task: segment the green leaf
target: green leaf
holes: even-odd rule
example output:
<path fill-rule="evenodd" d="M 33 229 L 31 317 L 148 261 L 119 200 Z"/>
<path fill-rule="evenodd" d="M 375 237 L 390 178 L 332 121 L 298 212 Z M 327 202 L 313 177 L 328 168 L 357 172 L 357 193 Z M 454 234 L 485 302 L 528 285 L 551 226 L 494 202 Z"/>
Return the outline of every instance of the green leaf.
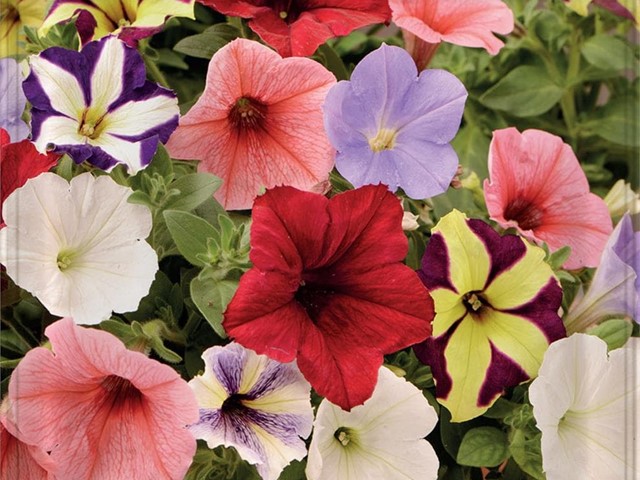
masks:
<path fill-rule="evenodd" d="M 177 43 L 174 47 L 174 51 L 194 57 L 209 59 L 221 48 L 232 40 L 239 37 L 240 33 L 238 29 L 228 24 L 217 24 L 208 28 L 202 33 L 184 38 Z"/>
<path fill-rule="evenodd" d="M 214 330 L 216 334 L 223 338 L 227 337 L 226 333 L 222 325 L 223 313 L 238 287 L 238 281 L 232 280 L 226 280 L 218 281 L 210 277 L 204 278 L 198 277 L 193 279 L 190 285 L 191 298 L 193 302 Z"/>
<path fill-rule="evenodd" d="M 507 438 L 504 432 L 496 428 L 490 427 L 479 427 L 470 430 L 466 433 L 460 445 L 457 456 L 457 462 L 462 465 L 478 467 L 490 467 L 497 466 L 506 459 L 508 455 Z"/>
<path fill-rule="evenodd" d="M 635 147 L 640 147 L 640 135 L 638 135 L 640 125 L 637 113 L 637 99 L 632 95 L 627 95 L 626 98 L 621 98 L 613 100 L 599 110 L 598 118 L 589 122 L 585 122 L 584 126 L 590 131 L 599 136 L 611 142 L 621 145 Z"/>
<path fill-rule="evenodd" d="M 606 342 L 609 350 L 611 350 L 622 347 L 627 341 L 631 335 L 633 330 L 633 326 L 629 321 L 622 319 L 610 319 L 585 332 L 591 335 L 597 336 Z"/>
<path fill-rule="evenodd" d="M 535 480 L 545 480 L 546 478 L 542 470 L 542 458 L 540 445 L 541 433 L 529 439 L 523 430 L 517 429 L 513 431 L 511 441 L 509 447 L 509 452 L 513 459 L 524 472 Z"/>
<path fill-rule="evenodd" d="M 181 210 L 193 210 L 213 195 L 217 189 L 221 186 L 222 180 L 214 175 L 207 173 L 195 173 L 185 175 L 179 178 L 174 182 L 170 184 L 170 188 L 179 190 L 181 194 L 171 197 L 165 206 L 166 209 Z"/>
<path fill-rule="evenodd" d="M 157 64 L 161 65 L 171 67 L 182 70 L 188 70 L 189 66 L 183 59 L 179 54 L 174 51 L 167 48 L 161 48 L 157 50 L 159 56 Z"/>
<path fill-rule="evenodd" d="M 520 117 L 529 117 L 543 114 L 552 108 L 562 97 L 564 90 L 553 82 L 543 67 L 533 66 L 519 66 L 511 71 L 483 95 L 479 99 L 482 104 L 490 108 L 506 111 L 513 115 Z"/>
<path fill-rule="evenodd" d="M 619 71 L 627 69 L 634 69 L 637 64 L 637 60 L 631 47 L 624 41 L 619 38 L 606 34 L 601 34 L 592 37 L 587 40 L 582 47 L 581 52 L 583 56 L 590 64 L 603 70 L 610 70 Z"/>
<path fill-rule="evenodd" d="M 219 233 L 214 227 L 204 220 L 190 213 L 176 210 L 165 210 L 163 214 L 168 229 L 179 251 L 189 262 L 195 266 L 204 266 L 208 264 L 201 258 L 206 256 L 208 251 L 207 246 L 207 238 L 219 238 Z"/>
<path fill-rule="evenodd" d="M 333 73 L 338 81 L 343 80 L 349 80 L 349 73 L 342 60 L 335 51 L 328 44 L 324 44 L 319 47 L 318 52 L 322 58 L 323 62 L 327 69 Z"/>

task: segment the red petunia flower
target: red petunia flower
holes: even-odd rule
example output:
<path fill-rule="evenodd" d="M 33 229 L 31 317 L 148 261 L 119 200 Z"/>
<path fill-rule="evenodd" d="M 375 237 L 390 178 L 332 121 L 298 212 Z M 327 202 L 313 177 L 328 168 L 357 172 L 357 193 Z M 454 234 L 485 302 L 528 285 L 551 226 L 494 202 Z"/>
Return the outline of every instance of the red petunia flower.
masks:
<path fill-rule="evenodd" d="M 0 170 L 1 174 L 0 193 L 0 227 L 4 225 L 1 208 L 6 198 L 15 190 L 23 186 L 27 180 L 47 171 L 56 164 L 60 156 L 57 154 L 50 153 L 45 155 L 38 152 L 32 142 L 26 139 L 12 144 L 7 130 L 0 129 Z"/>
<path fill-rule="evenodd" d="M 245 346 L 281 362 L 296 360 L 302 373 L 318 393 L 346 410 L 362 403 L 371 396 L 384 355 L 417 343 L 430 336 L 434 312 L 431 297 L 413 270 L 401 263 L 409 248 L 401 227 L 403 212 L 395 196 L 384 185 L 363 187 L 328 199 L 321 195 L 299 191 L 291 187 L 279 187 L 269 190 L 254 202 L 251 235 L 251 260 L 255 266 L 241 277 L 239 289 L 225 312 L 224 326 L 229 335 Z"/>
<path fill-rule="evenodd" d="M 197 0 L 203 4 L 209 6 L 226 15 L 236 16 L 251 19 L 248 24 L 264 41 L 276 49 L 282 57 L 293 56 L 308 56 L 313 54 L 318 46 L 330 38 L 346 35 L 356 29 L 370 24 L 388 22 L 391 15 L 387 0 L 262 0 Z"/>

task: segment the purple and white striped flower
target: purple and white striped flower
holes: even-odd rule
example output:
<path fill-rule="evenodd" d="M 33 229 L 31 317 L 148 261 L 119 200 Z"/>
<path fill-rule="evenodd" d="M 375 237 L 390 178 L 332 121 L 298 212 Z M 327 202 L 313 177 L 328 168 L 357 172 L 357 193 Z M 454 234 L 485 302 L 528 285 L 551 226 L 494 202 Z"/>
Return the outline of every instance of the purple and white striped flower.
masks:
<path fill-rule="evenodd" d="M 205 364 L 204 374 L 194 378 L 189 383 L 195 394 L 200 408 L 200 420 L 189 428 L 196 438 L 206 440 L 210 449 L 222 445 L 235 448 L 243 459 L 256 466 L 259 473 L 264 480 L 276 480 L 285 466 L 295 459 L 300 460 L 308 454 L 303 439 L 311 435 L 313 412 L 310 402 L 310 386 L 299 371 L 295 363 L 281 363 L 258 354 L 235 343 L 210 348 L 203 353 Z"/>
<path fill-rule="evenodd" d="M 51 151 L 68 154 L 78 163 L 87 161 L 99 168 L 109 170 L 118 163 L 126 163 L 131 174 L 143 168 L 151 161 L 159 142 L 166 142 L 178 123 L 179 111 L 175 93 L 146 80 L 144 63 L 138 52 L 113 36 L 89 43 L 79 52 L 53 47 L 30 59 L 31 72 L 23 85 L 24 91 L 32 106 L 32 140 L 40 152 Z"/>

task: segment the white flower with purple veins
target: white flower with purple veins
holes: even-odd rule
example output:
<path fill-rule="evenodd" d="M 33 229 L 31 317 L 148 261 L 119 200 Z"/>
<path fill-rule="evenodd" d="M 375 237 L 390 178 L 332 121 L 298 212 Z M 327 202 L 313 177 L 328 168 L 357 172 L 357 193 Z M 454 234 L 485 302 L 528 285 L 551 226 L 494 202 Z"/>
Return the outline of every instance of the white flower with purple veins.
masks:
<path fill-rule="evenodd" d="M 158 269 L 157 255 L 151 246 L 144 241 L 151 231 L 153 217 L 147 207 L 126 202 L 133 190 L 118 184 L 108 176 L 93 177 L 91 173 L 83 173 L 69 182 L 54 173 L 43 173 L 16 190 L 4 201 L 2 214 L 7 227 L 0 229 L 0 261 L 16 284 L 33 294 L 53 315 L 72 317 L 77 324 L 95 324 L 109 317 L 113 311 L 123 313 L 136 310 L 140 301 L 147 293 Z"/>
<path fill-rule="evenodd" d="M 178 123 L 179 113 L 176 96 L 173 92 L 147 80 L 144 63 L 138 52 L 115 37 L 110 36 L 88 44 L 79 52 L 52 46 L 30 60 L 31 72 L 23 85 L 26 96 L 33 106 L 31 113 L 32 140 L 40 152 L 50 151 L 69 154 L 77 164 L 86 161 L 101 169 L 108 170 L 120 163 L 127 165 L 132 174 L 148 165 L 156 150 L 159 141 L 166 142 Z"/>
<path fill-rule="evenodd" d="M 202 356 L 205 363 L 205 373 L 189 381 L 200 407 L 200 420 L 189 428 L 196 438 L 206 440 L 210 449 L 222 445 L 235 448 L 243 459 L 256 466 L 261 477 L 266 480 L 276 480 L 285 466 L 293 460 L 300 460 L 308 454 L 303 439 L 310 435 L 313 421 L 313 412 L 310 402 L 310 386 L 299 371 L 295 363 L 280 363 L 234 343 L 222 347 L 218 346 L 207 349 Z"/>

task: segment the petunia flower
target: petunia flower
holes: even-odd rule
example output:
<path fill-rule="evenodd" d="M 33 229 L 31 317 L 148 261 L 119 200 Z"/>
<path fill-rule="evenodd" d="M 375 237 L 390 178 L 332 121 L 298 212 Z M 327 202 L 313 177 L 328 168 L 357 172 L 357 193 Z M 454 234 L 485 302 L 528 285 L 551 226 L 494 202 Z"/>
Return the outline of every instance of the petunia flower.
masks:
<path fill-rule="evenodd" d="M 318 47 L 330 38 L 346 35 L 356 29 L 370 24 L 388 22 L 391 14 L 386 0 L 291 0 L 287 1 L 277 0 L 197 0 L 203 4 L 209 6 L 226 15 L 249 18 L 248 26 L 268 44 L 275 48 L 281 56 L 311 56 Z"/>
<path fill-rule="evenodd" d="M 436 385 L 437 400 L 451 412 L 453 422 L 462 422 L 483 414 L 506 389 L 536 376 L 544 354 L 549 344 L 565 335 L 564 327 L 558 313 L 562 298 L 562 290 L 549 265 L 544 262 L 544 251 L 515 235 L 501 236 L 482 220 L 469 219 L 461 212 L 454 210 L 439 221 L 432 231 L 419 274 L 433 297 L 436 314 L 433 324 L 433 335 L 415 349 L 420 359 L 431 366 Z"/>
<path fill-rule="evenodd" d="M 508 35 L 514 29 L 514 17 L 508 6 L 500 0 L 389 0 L 393 22 L 403 29 L 405 46 L 415 60 L 419 70 L 425 68 L 441 42 L 446 42 L 467 47 L 480 47 L 495 56 L 505 44 L 492 33 Z"/>
<path fill-rule="evenodd" d="M 638 412 L 638 401 L 640 397 L 640 339 L 631 337 L 624 347 L 607 353 L 607 344 L 593 335 L 575 334 L 551 345 L 545 355 L 538 377 L 530 386 L 529 395 L 537 425 L 542 433 L 542 464 L 547 480 L 579 479 L 584 480 L 613 480 L 638 478 L 640 474 L 640 452 L 634 433 L 640 431 L 640 416 Z"/>
<path fill-rule="evenodd" d="M 56 165 L 59 155 L 52 153 L 45 155 L 38 153 L 33 143 L 28 140 L 24 140 L 12 143 L 10 136 L 4 129 L 0 128 L 0 170 L 2 174 L 0 176 L 0 209 L 8 196 L 16 189 L 22 187 L 29 179 L 37 176 Z M 0 211 L 0 225 L 5 225 L 2 214 Z"/>
<path fill-rule="evenodd" d="M 23 28 L 25 26 L 35 28 L 39 27 L 42 22 L 46 12 L 47 2 L 40 0 L 1 0 L 0 5 L 1 12 L 0 17 L 0 58 L 19 55 L 25 53 L 24 47 L 26 42 L 26 38 Z"/>
<path fill-rule="evenodd" d="M 327 180 L 334 163 L 334 153 L 322 126 L 322 105 L 328 90 L 335 82 L 333 75 L 317 62 L 304 58 L 282 58 L 267 47 L 257 42 L 238 38 L 215 53 L 208 67 L 205 90 L 197 102 L 185 116 L 181 117 L 179 126 L 166 145 L 172 158 L 201 160 L 199 168 L 223 179 L 224 183 L 215 195 L 226 209 L 249 209 L 256 195 L 263 189 L 279 185 L 289 185 L 305 190 L 311 190 L 318 184 Z"/>
<path fill-rule="evenodd" d="M 632 189 L 630 184 L 623 179 L 618 179 L 603 199 L 607 206 L 614 223 L 618 222 L 625 213 L 635 214 L 640 213 L 640 194 Z"/>
<path fill-rule="evenodd" d="M 166 141 L 177 125 L 179 112 L 175 93 L 147 80 L 143 61 L 138 52 L 114 37 L 106 37 L 100 41 L 88 43 L 80 53 L 57 47 L 48 48 L 38 55 L 30 58 L 31 73 L 23 84 L 24 91 L 32 106 L 32 139 L 40 152 L 68 153 L 76 163 L 87 161 L 99 168 L 107 170 L 123 162 L 132 174 L 146 167 L 154 154 L 158 143 Z"/>
<path fill-rule="evenodd" d="M 435 426 L 438 420 L 437 414 L 418 388 L 396 375 L 383 366 L 379 371 L 377 384 L 372 396 L 362 405 L 347 412 L 325 399 L 319 404 L 306 470 L 308 480 L 358 480 L 362 479 L 409 480 L 436 480 L 439 462 L 434 450 L 424 438 Z"/>
<path fill-rule="evenodd" d="M 141 300 L 147 293 L 158 269 L 157 253 L 143 240 L 149 235 L 152 224 L 151 213 L 146 206 L 126 203 L 133 190 L 116 184 L 109 176 L 94 177 L 89 173 L 80 174 L 69 182 L 53 173 L 43 173 L 12 193 L 3 204 L 3 216 L 7 226 L 0 231 L 0 261 L 16 284 L 35 295 L 52 315 L 72 317 L 79 324 L 96 323 L 109 317 L 112 311 L 121 313 L 135 310 Z"/>
<path fill-rule="evenodd" d="M 26 442 L 48 451 L 55 466 L 55 478 L 80 480 L 135 479 L 183 480 L 196 449 L 196 441 L 186 427 L 198 419 L 198 408 L 192 391 L 173 369 L 138 352 L 127 350 L 121 341 L 107 332 L 76 326 L 71 319 L 65 318 L 47 327 L 45 333 L 51 343 L 51 350 L 39 347 L 29 351 L 12 374 L 8 391 L 12 417 Z"/>
<path fill-rule="evenodd" d="M 631 216 L 627 213 L 617 225 L 604 248 L 600 264 L 585 295 L 576 298 L 569 309 L 565 319 L 565 325 L 568 332 L 581 332 L 607 318 L 618 316 L 628 316 L 640 323 L 640 215 Z"/>
<path fill-rule="evenodd" d="M 22 90 L 22 74 L 18 63 L 13 58 L 0 58 L 0 128 L 4 129 L 16 142 L 27 138 L 30 129 L 21 117 L 25 109 L 26 103 L 26 98 Z"/>
<path fill-rule="evenodd" d="M 49 456 L 46 451 L 33 445 L 30 445 L 20 440 L 20 433 L 9 419 L 7 413 L 9 403 L 5 400 L 0 408 L 0 480 L 16 480 L 20 479 L 31 480 L 51 480 L 52 478 L 49 472 L 53 470 L 55 465 Z"/>
<path fill-rule="evenodd" d="M 307 455 L 306 443 L 301 439 L 310 436 L 313 420 L 313 411 L 310 401 L 310 386 L 293 363 L 283 364 L 233 343 L 223 347 L 217 346 L 207 349 L 202 356 L 205 363 L 205 372 L 189 382 L 200 407 L 198 422 L 190 426 L 190 431 L 196 438 L 206 440 L 210 449 L 222 445 L 235 448 L 243 459 L 256 466 L 261 477 L 266 480 L 277 480 L 283 468 L 295 459 L 300 460 Z"/>
<path fill-rule="evenodd" d="M 566 5 L 571 9 L 580 15 L 584 16 L 588 15 L 588 6 L 592 3 L 610 11 L 618 16 L 630 19 L 636 23 L 636 29 L 640 27 L 637 18 L 637 14 L 640 7 L 640 2 L 636 0 L 565 0 Z"/>
<path fill-rule="evenodd" d="M 485 198 L 490 217 L 504 228 L 515 227 L 520 234 L 537 243 L 546 242 L 552 252 L 568 245 L 571 249 L 570 256 L 563 266 L 568 269 L 597 266 L 605 244 L 612 231 L 612 225 L 607 206 L 601 198 L 589 192 L 589 185 L 584 172 L 570 146 L 564 143 L 561 138 L 543 131 L 531 129 L 519 134 L 515 127 L 494 131 L 489 153 L 489 167 L 490 179 L 484 182 Z M 587 216 L 579 212 L 588 212 Z"/>
<path fill-rule="evenodd" d="M 319 394 L 346 410 L 362 403 L 372 395 L 383 356 L 424 340 L 431 333 L 432 302 L 428 293 L 413 270 L 401 263 L 408 251 L 408 243 L 401 226 L 403 211 L 396 197 L 383 186 L 366 186 L 328 199 L 321 195 L 299 191 L 290 187 L 280 187 L 269 190 L 255 201 L 252 217 L 250 258 L 254 266 L 241 277 L 238 290 L 225 311 L 223 325 L 229 335 L 242 345 L 281 362 L 296 360 L 301 372 Z"/>
<path fill-rule="evenodd" d="M 458 167 L 458 156 L 449 143 L 459 129 L 467 93 L 463 85 L 454 75 L 442 70 L 423 71 L 419 76 L 415 66 L 408 53 L 399 47 L 383 45 L 367 56 L 355 67 L 350 81 L 341 81 L 329 91 L 325 104 L 325 128 L 331 142 L 337 150 L 336 165 L 339 172 L 356 187 L 368 184 L 385 183 L 393 192 L 400 186 L 410 198 L 419 199 L 434 196 L 446 191 Z"/>
<path fill-rule="evenodd" d="M 134 47 L 137 40 L 153 35 L 161 31 L 166 20 L 171 17 L 183 17 L 195 19 L 194 8 L 195 0 L 148 0 L 117 2 L 110 0 L 55 0 L 47 16 L 39 30 L 39 35 L 45 35 L 51 27 L 76 15 L 80 15 L 76 24 L 79 33 L 82 39 L 92 39 L 96 40 L 112 33 L 117 35 L 121 39 Z"/>

